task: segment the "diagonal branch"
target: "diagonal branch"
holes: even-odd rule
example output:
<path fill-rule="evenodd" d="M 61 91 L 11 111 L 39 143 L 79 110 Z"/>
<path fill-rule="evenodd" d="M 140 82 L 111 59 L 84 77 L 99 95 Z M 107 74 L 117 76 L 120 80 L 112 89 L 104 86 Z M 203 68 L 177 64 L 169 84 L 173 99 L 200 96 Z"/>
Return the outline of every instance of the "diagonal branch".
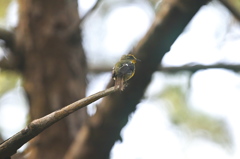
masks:
<path fill-rule="evenodd" d="M 21 53 L 19 51 L 16 55 L 16 53 L 13 53 L 13 51 L 9 50 L 5 57 L 0 58 L 0 69 L 15 71 L 20 71 L 20 73 L 23 69 L 23 58 Z"/>
<path fill-rule="evenodd" d="M 79 18 L 76 22 L 75 20 L 75 23 L 70 26 L 69 27 L 65 33 L 64 34 L 60 34 L 60 37 L 64 39 L 68 39 L 65 37 L 69 37 L 68 38 L 72 36 L 72 35 L 77 33 L 75 32 L 76 28 L 80 28 L 78 27 L 86 20 L 84 19 L 88 19 L 86 18 L 91 15 L 93 11 L 97 8 L 102 0 L 97 0 L 93 7 L 80 19 Z"/>
<path fill-rule="evenodd" d="M 6 57 L 1 57 L 0 60 L 0 69 L 13 70 L 23 71 L 21 65 L 23 61 L 21 51 L 15 49 L 15 44 L 14 33 L 10 31 L 6 30 L 2 28 L 0 28 L 0 43 L 2 39 L 4 42 L 4 44 L 7 49 L 6 50 L 3 46 L 4 51 L 6 51 Z M 2 46 L 2 43 L 1 44 Z"/>
<path fill-rule="evenodd" d="M 2 69 L 11 70 L 15 68 L 14 65 L 14 63 L 10 62 L 12 60 L 8 60 L 4 57 L 5 58 L 0 59 L 0 69 Z"/>
<path fill-rule="evenodd" d="M 1 59 L 0 60 L 0 69 L 11 70 L 18 70 L 17 65 L 18 64 L 16 59 L 18 58 L 15 58 L 11 56 L 12 57 L 7 57 L 9 58 L 4 57 Z"/>
<path fill-rule="evenodd" d="M 236 19 L 238 19 L 239 22 L 240 20 L 240 12 L 235 8 L 237 7 L 232 6 L 234 5 L 230 3 L 229 0 L 219 0 L 230 12 L 234 15 Z"/>
<path fill-rule="evenodd" d="M 27 127 L 16 134 L 7 140 L 0 144 L 0 158 L 5 158 L 10 156 L 16 153 L 17 149 L 18 149 L 24 144 L 36 136 L 44 130 L 65 117 L 74 112 L 103 97 L 118 91 L 119 90 L 112 87 L 102 91 L 101 91 L 95 94 L 75 102 L 63 108 L 45 116 L 39 119 L 37 119 L 31 122 Z"/>
<path fill-rule="evenodd" d="M 135 54 L 137 58 L 141 60 L 141 62 L 137 63 L 135 76 L 129 81 L 129 85 L 124 92 L 113 94 L 103 99 L 95 115 L 89 118 L 85 125 L 83 125 L 71 147 L 65 157 L 67 159 L 79 158 L 86 159 L 90 159 L 109 158 L 110 151 L 116 140 L 120 139 L 120 131 L 127 122 L 130 114 L 135 110 L 137 105 L 143 96 L 146 88 L 151 80 L 152 73 L 156 71 L 165 53 L 168 52 L 172 44 L 181 33 L 192 18 L 202 5 L 206 4 L 209 0 L 162 0 L 161 6 L 151 27 L 145 36 L 138 44 L 132 53 Z M 108 86 L 114 85 L 112 79 Z"/>
<path fill-rule="evenodd" d="M 81 22 L 79 23 L 83 23 L 85 19 L 91 15 L 99 5 L 102 0 L 97 0 L 96 2 L 90 10 L 81 18 Z"/>

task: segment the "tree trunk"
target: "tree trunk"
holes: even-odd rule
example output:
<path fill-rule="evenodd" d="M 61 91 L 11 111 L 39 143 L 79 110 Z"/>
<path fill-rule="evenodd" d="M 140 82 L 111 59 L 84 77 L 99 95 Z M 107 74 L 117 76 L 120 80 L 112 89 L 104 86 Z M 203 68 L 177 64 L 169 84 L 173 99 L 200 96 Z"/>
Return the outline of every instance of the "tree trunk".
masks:
<path fill-rule="evenodd" d="M 82 47 L 80 33 L 81 31 L 75 23 L 79 21 L 79 17 L 77 7 L 77 0 L 68 1 L 66 0 L 19 0 L 20 7 L 19 14 L 20 14 L 18 27 L 16 29 L 16 48 L 22 55 L 23 62 L 21 65 L 24 81 L 24 87 L 29 99 L 31 120 L 39 118 L 72 102 L 85 96 L 86 82 L 86 66 L 85 55 Z M 58 159 L 62 158 L 68 149 L 83 121 L 87 116 L 86 109 L 82 109 L 63 120 L 52 126 L 36 137 L 31 141 L 27 152 L 29 152 L 28 158 L 37 159 Z"/>

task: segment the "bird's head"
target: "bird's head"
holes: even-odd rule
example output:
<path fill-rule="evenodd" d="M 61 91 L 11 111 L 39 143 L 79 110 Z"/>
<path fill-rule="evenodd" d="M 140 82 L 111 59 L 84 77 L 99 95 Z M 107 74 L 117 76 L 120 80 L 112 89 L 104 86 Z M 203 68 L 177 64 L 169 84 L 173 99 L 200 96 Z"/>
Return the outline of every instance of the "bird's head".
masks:
<path fill-rule="evenodd" d="M 122 60 L 126 61 L 124 60 L 129 61 L 135 64 L 137 61 L 142 61 L 138 59 L 133 55 L 131 54 L 126 54 L 128 55 L 124 55 L 121 57 L 121 61 Z"/>

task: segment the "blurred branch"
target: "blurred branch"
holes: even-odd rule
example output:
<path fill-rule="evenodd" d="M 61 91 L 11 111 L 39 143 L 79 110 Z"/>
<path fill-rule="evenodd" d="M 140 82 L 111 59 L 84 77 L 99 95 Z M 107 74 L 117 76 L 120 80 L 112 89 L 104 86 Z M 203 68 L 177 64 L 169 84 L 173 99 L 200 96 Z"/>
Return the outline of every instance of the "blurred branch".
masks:
<path fill-rule="evenodd" d="M 21 60 L 20 56 L 18 56 L 10 54 L 11 55 L 9 55 L 6 57 L 2 57 L 2 60 L 0 57 L 0 69 L 9 70 L 22 70 L 20 69 L 22 68 L 18 67 L 21 61 Z"/>
<path fill-rule="evenodd" d="M 3 142 L 2 136 L 0 132 L 0 142 Z"/>
<path fill-rule="evenodd" d="M 236 9 L 233 4 L 230 3 L 229 0 L 219 0 L 230 12 L 234 15 L 236 19 L 238 19 L 239 22 L 240 20 L 240 14 L 239 10 Z"/>
<path fill-rule="evenodd" d="M 112 94 L 103 99 L 96 112 L 81 128 L 74 142 L 65 156 L 66 159 L 80 158 L 89 159 L 109 158 L 110 151 L 116 140 L 120 140 L 120 132 L 127 122 L 131 113 L 135 110 L 137 105 L 143 96 L 146 88 L 151 80 L 152 73 L 156 71 L 165 53 L 168 52 L 173 43 L 182 32 L 186 26 L 202 5 L 206 4 L 209 0 L 162 0 L 159 11 L 151 27 L 147 33 L 131 53 L 137 55 L 135 56 L 142 61 L 136 64 L 136 72 L 133 78 L 129 80 L 129 84 L 125 91 L 120 93 Z M 108 85 L 110 88 L 114 83 L 112 79 Z"/>
<path fill-rule="evenodd" d="M 96 2 L 90 10 L 81 18 L 81 22 L 79 23 L 82 23 L 88 16 L 92 14 L 99 5 L 102 0 L 97 0 Z"/>
<path fill-rule="evenodd" d="M 22 63 L 23 63 L 22 55 L 19 51 L 18 54 L 13 54 L 12 51 L 9 51 L 5 57 L 0 58 L 0 69 L 8 70 L 19 71 L 21 72 L 23 69 Z"/>
<path fill-rule="evenodd" d="M 8 48 L 13 49 L 14 41 L 14 36 L 13 32 L 6 30 L 2 28 L 0 28 L 0 40 L 1 38 L 4 42 L 5 40 L 5 42 L 6 47 L 10 47 Z"/>
<path fill-rule="evenodd" d="M 0 69 L 13 70 L 21 70 L 21 68 L 19 67 L 22 62 L 22 60 L 20 50 L 16 51 L 19 53 L 17 54 L 16 54 L 14 46 L 14 33 L 5 29 L 1 28 L 0 29 L 0 40 L 3 40 L 4 42 L 5 47 L 9 49 L 4 49 L 4 46 L 3 49 L 5 51 L 7 51 L 7 53 L 6 57 L 4 57 L 0 58 Z"/>
<path fill-rule="evenodd" d="M 192 64 L 183 65 L 183 66 L 166 67 L 160 67 L 159 70 L 164 72 L 175 73 L 181 71 L 188 71 L 195 72 L 199 70 L 206 69 L 227 69 L 235 71 L 240 71 L 240 65 L 236 65 L 220 63 L 216 63 L 218 64 L 208 65 Z"/>
<path fill-rule="evenodd" d="M 0 59 L 0 69 L 4 69 L 9 70 L 15 69 L 15 65 L 12 61 L 11 63 L 11 60 L 9 60 L 4 57 L 5 58 Z"/>
<path fill-rule="evenodd" d="M 75 23 L 70 26 L 69 27 L 67 31 L 63 34 L 62 33 L 60 37 L 64 39 L 66 39 L 66 37 L 70 37 L 73 35 L 71 34 L 76 34 L 76 28 L 80 28 L 78 27 L 84 22 L 86 18 L 92 14 L 92 13 L 98 6 L 102 0 L 97 0 L 93 7 L 80 19 L 79 18 L 76 22 L 75 20 Z"/>
<path fill-rule="evenodd" d="M 101 91 L 95 94 L 77 101 L 63 108 L 45 116 L 39 119 L 37 119 L 31 122 L 27 127 L 16 134 L 2 143 L 1 142 L 0 149 L 0 158 L 5 158 L 10 156 L 16 153 L 17 149 L 18 149 L 24 144 L 39 134 L 44 130 L 65 117 L 74 112 L 101 98 L 117 91 L 119 90 L 112 87 L 102 91 Z"/>
<path fill-rule="evenodd" d="M 227 69 L 235 71 L 240 71 L 240 65 L 234 64 L 219 63 L 211 65 L 191 64 L 193 63 L 189 64 L 188 64 L 181 66 L 174 66 L 170 67 L 166 66 L 162 66 L 158 67 L 157 71 L 165 72 L 170 73 L 175 73 L 181 71 L 189 71 L 193 72 L 204 69 L 219 69 L 217 68 Z M 111 71 L 111 67 L 103 66 L 99 66 L 101 67 L 91 67 L 89 68 L 89 72 L 96 73 L 106 72 L 110 72 Z"/>
<path fill-rule="evenodd" d="M 90 65 L 89 67 L 88 65 L 88 72 L 95 73 L 109 72 L 112 71 L 112 67 L 110 66 L 102 66 L 104 65 L 100 66 L 94 66 Z"/>

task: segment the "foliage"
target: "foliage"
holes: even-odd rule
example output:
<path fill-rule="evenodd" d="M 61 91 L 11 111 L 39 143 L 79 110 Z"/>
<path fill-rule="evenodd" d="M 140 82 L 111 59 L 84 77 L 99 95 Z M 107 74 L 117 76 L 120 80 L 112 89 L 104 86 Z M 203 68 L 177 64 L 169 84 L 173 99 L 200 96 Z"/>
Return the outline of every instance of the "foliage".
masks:
<path fill-rule="evenodd" d="M 6 9 L 7 11 L 8 6 L 12 0 L 0 0 L 0 18 L 4 18 L 6 14 Z"/>
<path fill-rule="evenodd" d="M 163 92 L 161 93 L 160 97 L 165 101 L 167 110 L 169 114 L 170 120 L 172 123 L 188 136 L 195 138 L 200 138 L 198 137 L 204 138 L 221 145 L 222 146 L 227 148 L 231 148 L 232 144 L 232 142 L 231 137 L 227 128 L 227 124 L 225 123 L 223 119 L 216 118 L 204 113 L 197 110 L 195 110 L 191 107 L 190 107 L 188 101 L 187 103 L 188 97 L 187 99 L 188 92 L 186 91 L 184 92 L 181 86 L 175 85 L 176 86 L 170 85 L 172 86 L 167 86 Z"/>
<path fill-rule="evenodd" d="M 239 12 L 240 10 L 240 0 L 229 0 L 233 7 L 234 6 Z"/>
<path fill-rule="evenodd" d="M 20 75 L 18 73 L 11 71 L 0 71 L 0 96 L 1 96 L 8 91 L 16 87 L 18 83 L 21 79 Z"/>

